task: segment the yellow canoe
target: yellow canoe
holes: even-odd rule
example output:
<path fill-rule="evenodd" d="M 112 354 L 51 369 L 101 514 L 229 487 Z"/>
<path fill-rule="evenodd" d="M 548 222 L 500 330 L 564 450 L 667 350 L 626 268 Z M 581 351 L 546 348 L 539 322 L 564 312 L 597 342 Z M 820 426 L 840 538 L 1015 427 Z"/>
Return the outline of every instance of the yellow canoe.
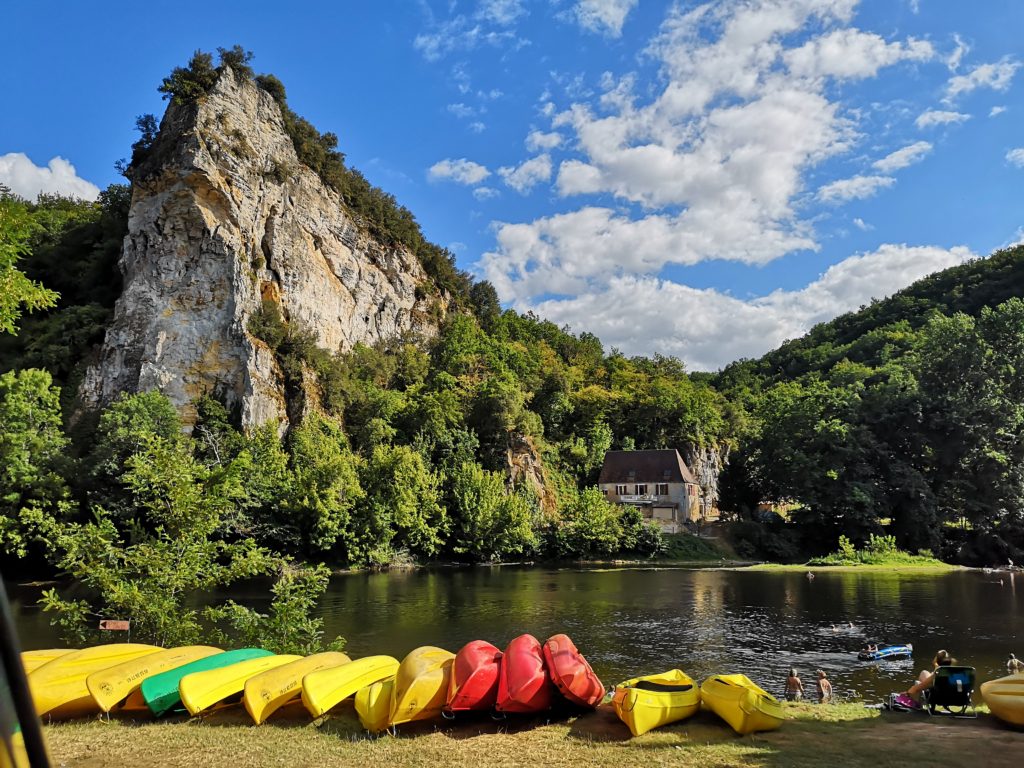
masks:
<path fill-rule="evenodd" d="M 778 701 L 743 674 L 713 676 L 705 679 L 701 686 L 701 697 L 703 705 L 723 719 L 739 734 L 743 735 L 758 731 L 772 730 L 778 728 L 785 718 L 784 709 Z"/>
<path fill-rule="evenodd" d="M 355 709 L 361 723 L 365 729 L 371 732 L 379 732 L 385 730 L 389 724 L 394 688 L 395 678 L 391 677 L 360 689 L 355 696 Z"/>
<path fill-rule="evenodd" d="M 618 717 L 627 725 L 634 736 L 638 736 L 652 729 L 691 717 L 699 711 L 701 703 L 700 687 L 691 678 L 679 669 L 673 669 L 664 673 L 634 678 L 615 685 L 612 703 Z"/>
<path fill-rule="evenodd" d="M 230 697 L 241 694 L 248 679 L 263 672 L 298 660 L 303 657 L 296 655 L 269 655 L 240 662 L 228 666 L 185 675 L 179 682 L 179 692 L 183 703 L 190 714 L 195 715 Z"/>
<path fill-rule="evenodd" d="M 86 685 L 94 700 L 102 712 L 109 712 L 138 689 L 147 677 L 178 667 L 195 660 L 223 652 L 220 648 L 197 645 L 168 649 L 126 661 L 103 670 L 92 673 L 86 679 Z"/>
<path fill-rule="evenodd" d="M 257 726 L 261 724 L 279 708 L 300 695 L 303 678 L 308 674 L 321 670 L 334 668 L 350 663 L 351 659 L 346 654 L 338 652 L 325 652 L 312 655 L 266 671 L 249 678 L 244 684 L 243 704 Z"/>
<path fill-rule="evenodd" d="M 1024 674 L 1016 674 L 983 683 L 980 687 L 982 698 L 992 714 L 1007 723 L 1018 726 L 1024 726 Z"/>
<path fill-rule="evenodd" d="M 437 647 L 423 646 L 410 652 L 403 660 L 396 674 L 390 724 L 395 725 L 416 720 L 429 719 L 440 715 L 446 701 L 455 654 Z"/>
<path fill-rule="evenodd" d="M 346 698 L 355 695 L 360 689 L 395 675 L 400 665 L 396 658 L 384 655 L 376 655 L 355 660 L 342 666 L 309 673 L 302 678 L 302 686 L 301 699 L 306 708 L 314 718 L 320 717 Z"/>
<path fill-rule="evenodd" d="M 118 643 L 97 646 L 61 655 L 34 669 L 27 677 L 37 713 L 41 716 L 47 715 L 52 719 L 77 717 L 97 713 L 99 709 L 88 689 L 86 679 L 93 673 L 130 660 L 161 651 L 159 647 L 141 644 Z"/>
<path fill-rule="evenodd" d="M 50 661 L 73 652 L 73 649 L 39 649 L 41 650 L 25 651 L 21 652 L 21 658 L 24 670 L 27 675 L 37 668 Z"/>

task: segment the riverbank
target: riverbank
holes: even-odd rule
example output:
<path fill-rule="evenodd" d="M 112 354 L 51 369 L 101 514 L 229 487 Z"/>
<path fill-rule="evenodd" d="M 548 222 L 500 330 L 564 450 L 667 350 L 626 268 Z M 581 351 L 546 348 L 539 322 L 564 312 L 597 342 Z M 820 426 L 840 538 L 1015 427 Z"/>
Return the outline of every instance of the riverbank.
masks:
<path fill-rule="evenodd" d="M 790 720 L 778 731 L 740 738 L 710 713 L 703 712 L 688 721 L 632 738 L 608 706 L 592 714 L 561 722 L 477 720 L 453 725 L 443 721 L 402 726 L 397 737 L 366 738 L 350 708 L 332 716 L 317 728 L 297 712 L 283 711 L 266 725 L 254 728 L 240 709 L 221 710 L 200 721 L 136 722 L 118 719 L 50 725 L 44 730 L 56 764 L 72 768 L 156 768 L 256 767 L 270 765 L 370 765 L 470 767 L 530 765 L 610 767 L 645 764 L 722 768 L 738 766 L 812 768 L 830 765 L 870 768 L 926 764 L 931 768 L 955 768 L 978 765 L 980 755 L 991 768 L 1018 766 L 1024 733 L 1012 731 L 985 714 L 975 720 L 938 719 L 916 714 L 882 713 L 851 703 L 834 705 L 786 704 Z"/>
<path fill-rule="evenodd" d="M 757 563 L 753 565 L 727 568 L 731 570 L 753 570 L 777 572 L 849 573 L 853 572 L 860 573 L 880 572 L 891 573 L 944 573 L 969 569 L 962 566 L 935 561 L 922 564 L 904 564 L 900 563 L 884 564 L 829 565 Z"/>

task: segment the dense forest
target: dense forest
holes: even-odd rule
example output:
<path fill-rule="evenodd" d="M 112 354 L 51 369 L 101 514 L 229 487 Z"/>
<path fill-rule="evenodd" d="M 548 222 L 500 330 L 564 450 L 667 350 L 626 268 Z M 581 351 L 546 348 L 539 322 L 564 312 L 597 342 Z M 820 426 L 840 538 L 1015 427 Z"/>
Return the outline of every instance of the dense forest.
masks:
<path fill-rule="evenodd" d="M 635 509 L 612 506 L 594 486 L 605 451 L 612 448 L 712 448 L 729 459 L 720 484 L 730 537 L 738 555 L 789 561 L 834 550 L 841 535 L 858 546 L 890 534 L 900 547 L 967 563 L 993 563 L 1019 556 L 1024 540 L 1024 248 L 1018 247 L 932 276 L 884 300 L 830 321 L 757 360 L 738 361 L 716 374 L 690 374 L 673 357 L 631 358 L 604 349 L 597 338 L 501 307 L 493 287 L 456 270 L 451 254 L 426 241 L 410 212 L 345 164 L 334 134 L 322 134 L 288 107 L 280 81 L 250 69 L 251 55 L 237 47 L 220 51 L 220 66 L 201 51 L 165 79 L 159 90 L 172 100 L 200 99 L 225 71 L 251 78 L 277 100 L 300 158 L 341 194 L 343 205 L 376 236 L 417 253 L 430 278 L 430 289 L 450 297 L 450 307 L 436 338 L 402 338 L 336 355 L 317 346 L 310 330 L 287 321 L 267 302 L 247 330 L 272 348 L 287 379 L 315 371 L 319 406 L 281 437 L 275 424 L 244 434 L 235 415 L 210 396 L 196 403 L 198 422 L 187 432 L 170 402 L 157 391 L 124 396 L 100 414 L 78 414 L 74 397 L 86 363 L 109 323 L 121 286 L 117 265 L 131 198 L 129 185 L 112 185 L 93 203 L 48 196 L 27 202 L 0 188 L 0 548 L 21 568 L 58 568 L 91 588 L 90 597 L 74 601 L 51 592 L 46 601 L 70 631 L 81 631 L 96 610 L 142 616 L 143 634 L 166 642 L 190 640 L 213 623 L 284 648 L 318 646 L 319 624 L 301 617 L 327 581 L 323 566 L 384 566 L 441 559 L 468 562 L 659 555 L 666 543 Z M 276 574 L 275 609 L 262 616 L 230 603 L 201 614 L 187 607 L 187 594 L 261 574 Z M 156 120 L 142 115 L 131 162 L 120 165 L 129 181 L 158 171 L 162 151 Z"/>

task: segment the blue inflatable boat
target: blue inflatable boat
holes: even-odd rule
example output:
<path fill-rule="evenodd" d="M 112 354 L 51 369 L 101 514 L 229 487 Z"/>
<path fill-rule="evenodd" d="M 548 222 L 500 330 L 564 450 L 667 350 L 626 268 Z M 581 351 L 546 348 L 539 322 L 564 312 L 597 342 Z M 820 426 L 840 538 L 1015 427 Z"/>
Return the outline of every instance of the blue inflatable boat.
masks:
<path fill-rule="evenodd" d="M 873 650 L 861 650 L 858 654 L 858 659 L 864 661 L 894 660 L 907 659 L 911 659 L 913 652 L 913 647 L 910 643 L 900 645 L 880 644 Z"/>

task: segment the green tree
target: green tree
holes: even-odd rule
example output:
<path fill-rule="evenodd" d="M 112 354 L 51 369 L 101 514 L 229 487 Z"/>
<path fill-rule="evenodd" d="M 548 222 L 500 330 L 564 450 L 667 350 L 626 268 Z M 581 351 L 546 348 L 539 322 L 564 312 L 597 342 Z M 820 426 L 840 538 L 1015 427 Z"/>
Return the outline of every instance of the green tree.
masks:
<path fill-rule="evenodd" d="M 0 185 L 0 333 L 14 334 L 23 311 L 30 312 L 55 306 L 58 294 L 29 279 L 16 265 L 28 252 L 35 227 L 24 203 L 11 195 L 9 189 Z"/>
<path fill-rule="evenodd" d="M 449 507 L 453 527 L 451 543 L 452 551 L 475 560 L 492 561 L 526 553 L 536 547 L 538 542 L 534 530 L 534 513 L 529 499 L 521 492 L 506 493 L 504 478 L 501 474 L 487 471 L 474 462 L 465 462 L 454 469 L 450 476 Z"/>
<path fill-rule="evenodd" d="M 562 518 L 557 530 L 557 540 L 559 553 L 564 556 L 572 556 L 586 558 L 611 554 L 619 549 L 622 536 L 622 528 L 620 522 L 620 512 L 616 506 L 607 501 L 603 493 L 597 488 L 588 488 L 580 491 L 567 507 L 562 510 Z"/>

